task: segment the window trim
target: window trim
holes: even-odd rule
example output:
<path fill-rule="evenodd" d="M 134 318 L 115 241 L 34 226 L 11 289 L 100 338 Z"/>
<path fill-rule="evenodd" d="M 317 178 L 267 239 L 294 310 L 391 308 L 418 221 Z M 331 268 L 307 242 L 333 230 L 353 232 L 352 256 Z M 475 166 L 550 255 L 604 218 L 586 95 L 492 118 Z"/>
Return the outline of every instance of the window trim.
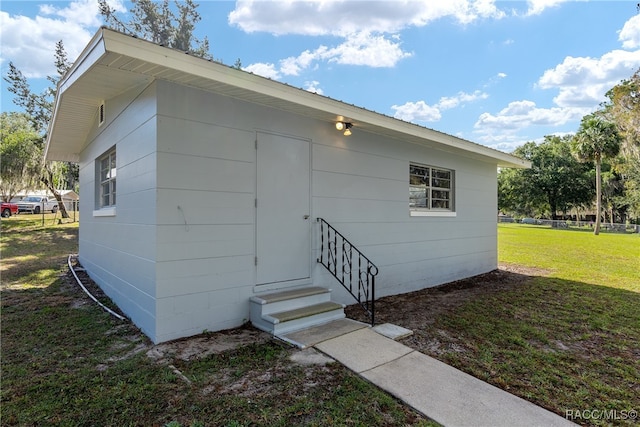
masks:
<path fill-rule="evenodd" d="M 94 216 L 111 216 L 115 215 L 115 210 L 117 203 L 117 161 L 116 148 L 115 146 L 96 159 L 96 190 L 95 194 L 96 200 L 96 210 L 94 210 Z M 109 193 L 105 196 L 104 189 L 106 184 L 109 188 Z M 107 161 L 106 169 L 102 167 L 105 160 Z M 105 197 L 109 198 L 108 204 L 104 203 Z M 106 173 L 106 178 L 103 179 L 103 172 Z"/>
<path fill-rule="evenodd" d="M 457 216 L 456 210 L 455 197 L 456 190 L 455 187 L 455 170 L 431 165 L 422 164 L 415 162 L 409 162 L 409 189 L 411 192 L 411 172 L 413 167 L 422 168 L 428 168 L 429 178 L 426 188 L 427 203 L 430 205 L 432 200 L 432 191 L 446 191 L 449 195 L 448 201 L 449 201 L 450 208 L 434 208 L 429 206 L 421 207 L 411 207 L 411 198 L 409 201 L 409 205 L 410 216 L 429 216 L 452 217 Z M 438 187 L 434 187 L 432 179 L 434 178 L 433 173 L 434 169 L 439 171 L 449 172 L 449 179 L 450 183 L 449 188 Z"/>
<path fill-rule="evenodd" d="M 100 209 L 94 210 L 93 213 L 93 217 L 105 217 L 116 216 L 116 207 L 114 206 L 112 207 L 107 207 Z"/>

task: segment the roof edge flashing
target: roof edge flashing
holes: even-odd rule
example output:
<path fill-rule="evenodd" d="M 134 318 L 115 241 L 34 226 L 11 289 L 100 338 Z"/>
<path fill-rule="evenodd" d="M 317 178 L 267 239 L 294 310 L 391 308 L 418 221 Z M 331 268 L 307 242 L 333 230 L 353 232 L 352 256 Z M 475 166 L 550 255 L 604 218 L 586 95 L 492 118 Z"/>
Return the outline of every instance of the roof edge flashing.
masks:
<path fill-rule="evenodd" d="M 495 163 L 500 167 L 529 168 L 531 163 L 517 157 L 483 145 L 436 130 L 322 95 L 312 93 L 290 85 L 217 62 L 190 55 L 185 52 L 161 46 L 146 40 L 104 27 L 101 27 L 60 82 L 56 99 L 54 112 L 48 133 L 44 159 L 77 156 L 77 153 L 62 153 L 59 147 L 54 147 L 55 153 L 49 153 L 49 145 L 54 142 L 61 119 L 58 113 L 65 98 L 65 92 L 87 74 L 106 56 L 113 54 L 136 59 L 152 66 L 166 67 L 183 76 L 187 75 L 206 80 L 210 80 L 242 90 L 247 94 L 253 94 L 286 102 L 289 106 L 288 111 L 293 111 L 293 106 L 305 107 L 315 111 L 332 115 L 349 117 L 353 122 L 360 123 L 371 132 L 381 131 L 388 136 L 395 139 L 409 138 L 415 142 L 422 141 L 426 144 L 433 143 L 443 148 L 470 153 Z M 149 72 L 134 70 L 133 73 L 153 79 L 158 77 Z M 120 69 L 115 65 L 113 70 Z M 183 81 L 178 84 L 187 84 Z"/>
<path fill-rule="evenodd" d="M 92 39 L 81 53 L 78 58 L 60 81 L 58 85 L 58 94 L 64 93 L 77 79 L 88 71 L 95 63 L 99 61 L 101 57 L 107 53 L 107 49 L 104 40 L 104 31 L 107 30 L 103 27 Z"/>
<path fill-rule="evenodd" d="M 49 123 L 47 131 L 47 136 L 43 156 L 45 161 L 54 160 L 62 160 L 66 161 L 77 162 L 78 155 L 73 153 L 61 156 L 58 155 L 52 156 L 50 152 L 50 147 L 53 136 L 56 131 L 57 121 L 61 103 L 67 89 L 91 68 L 102 56 L 106 54 L 106 47 L 103 41 L 105 27 L 101 27 L 101 29 L 96 33 L 71 67 L 58 82 L 56 96 L 54 102 L 53 114 Z"/>

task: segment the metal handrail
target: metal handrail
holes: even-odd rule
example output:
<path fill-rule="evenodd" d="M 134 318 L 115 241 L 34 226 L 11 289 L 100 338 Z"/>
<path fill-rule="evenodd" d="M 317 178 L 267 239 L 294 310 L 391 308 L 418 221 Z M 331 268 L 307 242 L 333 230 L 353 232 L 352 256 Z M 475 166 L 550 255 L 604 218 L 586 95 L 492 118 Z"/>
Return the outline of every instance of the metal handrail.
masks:
<path fill-rule="evenodd" d="M 321 242 L 320 255 L 317 262 L 322 264 L 342 285 L 356 300 L 369 316 L 372 327 L 375 321 L 375 277 L 378 273 L 378 267 L 338 231 L 322 218 L 316 218 L 320 225 Z"/>

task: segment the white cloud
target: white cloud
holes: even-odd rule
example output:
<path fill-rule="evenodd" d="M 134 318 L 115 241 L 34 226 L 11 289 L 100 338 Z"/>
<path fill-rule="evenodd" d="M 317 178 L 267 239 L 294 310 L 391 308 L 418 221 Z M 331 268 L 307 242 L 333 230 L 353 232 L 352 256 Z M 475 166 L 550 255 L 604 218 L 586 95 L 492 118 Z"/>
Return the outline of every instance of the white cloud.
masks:
<path fill-rule="evenodd" d="M 527 0 L 528 5 L 528 9 L 526 13 L 527 16 L 540 15 L 544 10 L 549 8 L 556 7 L 562 3 L 570 0 Z"/>
<path fill-rule="evenodd" d="M 317 81 L 306 81 L 304 85 L 304 89 L 310 92 L 316 93 L 320 95 L 323 95 L 324 93 L 322 89 L 319 86 L 320 83 Z"/>
<path fill-rule="evenodd" d="M 323 56 L 331 62 L 348 65 L 360 65 L 372 67 L 393 67 L 402 59 L 413 55 L 402 50 L 399 42 L 394 42 L 386 38 L 382 35 L 373 35 L 366 32 L 354 34 L 349 35 L 346 41 L 337 47 L 324 52 Z"/>
<path fill-rule="evenodd" d="M 398 32 L 407 28 L 424 26 L 438 19 L 449 18 L 465 24 L 484 18 L 500 19 L 507 15 L 496 6 L 495 0 L 468 0 L 422 1 L 409 0 L 379 1 L 327 0 L 291 1 L 238 0 L 233 11 L 228 16 L 228 23 L 248 33 L 265 32 L 275 35 L 337 36 L 344 40 L 333 47 L 322 45 L 313 50 L 306 50 L 297 56 L 292 56 L 279 61 L 278 65 L 268 64 L 253 64 L 245 69 L 277 79 L 284 75 L 297 76 L 320 62 L 372 67 L 395 67 L 399 61 L 414 54 L 403 50 Z"/>
<path fill-rule="evenodd" d="M 276 80 L 280 78 L 281 76 L 279 72 L 276 68 L 274 64 L 270 63 L 257 63 L 241 68 L 245 71 L 249 72 L 268 78 Z"/>
<path fill-rule="evenodd" d="M 550 126 L 555 126 L 564 124 L 569 120 L 577 116 L 571 114 L 571 110 L 557 107 L 547 109 L 541 108 L 537 108 L 533 101 L 523 100 L 521 101 L 514 101 L 510 103 L 496 115 L 485 113 L 481 114 L 474 126 L 477 129 L 485 129 L 489 128 L 494 129 L 510 130 L 519 129 L 534 124 Z"/>
<path fill-rule="evenodd" d="M 497 8 L 494 0 L 478 0 L 469 3 L 472 12 L 468 15 L 474 18 L 473 20 L 480 18 L 487 18 L 500 19 L 506 16 L 505 12 Z"/>
<path fill-rule="evenodd" d="M 622 79 L 627 78 L 640 66 L 640 50 L 634 51 L 615 50 L 604 54 L 601 58 L 579 57 L 566 57 L 564 61 L 552 69 L 546 70 L 536 85 L 543 89 L 558 89 L 559 93 L 553 100 L 559 107 L 585 107 L 597 105 L 605 99 L 605 93 Z"/>
<path fill-rule="evenodd" d="M 622 47 L 628 49 L 640 48 L 640 14 L 634 16 L 626 22 L 622 29 L 619 33 L 619 40 L 623 42 Z"/>
<path fill-rule="evenodd" d="M 487 112 L 480 115 L 474 126 L 478 138 L 481 142 L 498 149 L 506 150 L 523 142 L 521 132 L 528 128 L 537 126 L 550 128 L 559 127 L 573 122 L 578 123 L 583 116 L 595 110 L 606 99 L 605 94 L 612 87 L 629 76 L 640 67 L 640 51 L 613 50 L 604 54 L 599 58 L 567 56 L 562 62 L 553 68 L 545 71 L 536 84 L 538 89 L 557 90 L 558 94 L 553 98 L 554 106 L 549 108 L 539 108 L 534 102 L 527 100 L 513 101 L 495 115 Z M 625 48 L 640 47 L 640 15 L 630 19 L 619 33 L 619 39 Z M 530 11 L 535 11 L 554 6 L 560 3 L 555 1 L 530 2 Z M 499 77 L 507 77 L 500 72 Z"/>
<path fill-rule="evenodd" d="M 472 93 L 460 92 L 452 97 L 442 97 L 437 104 L 430 106 L 423 101 L 413 102 L 408 102 L 402 105 L 393 105 L 391 108 L 396 111 L 393 117 L 403 120 L 413 122 L 432 122 L 440 120 L 441 116 L 441 111 L 451 109 L 467 103 L 473 102 L 477 100 L 488 98 L 489 94 L 479 91 Z"/>
<path fill-rule="evenodd" d="M 101 25 L 97 0 L 78 0 L 70 2 L 66 7 L 61 8 L 50 5 L 44 5 L 40 7 L 38 15 L 34 18 L 18 15 L 11 15 L 0 10 L 0 38 L 2 42 L 0 49 L 0 61 L 3 66 L 9 61 L 13 62 L 20 71 L 28 78 L 39 78 L 55 74 L 54 57 L 55 45 L 59 40 L 63 41 L 69 60 L 75 60 L 92 36 L 97 27 Z M 124 10 L 121 0 L 113 0 L 109 4 L 117 10 Z"/>
<path fill-rule="evenodd" d="M 308 1 L 286 1 L 239 0 L 228 18 L 230 24 L 235 25 L 246 32 L 266 32 L 277 35 L 289 34 L 310 35 L 344 35 L 361 32 L 393 33 L 408 27 L 416 26 L 421 27 L 435 20 L 447 17 L 452 17 L 464 25 L 480 18 L 493 18 L 498 19 L 504 17 L 505 13 L 497 8 L 494 0 L 479 0 L 417 1 L 413 0 L 381 1 L 318 0 Z"/>
<path fill-rule="evenodd" d="M 283 74 L 288 75 L 299 75 L 300 72 L 310 67 L 312 63 L 323 58 L 327 48 L 322 46 L 313 52 L 308 50 L 305 51 L 296 57 L 290 57 L 280 61 L 280 69 Z"/>
<path fill-rule="evenodd" d="M 593 108 L 562 107 L 538 108 L 533 101 L 523 100 L 511 102 L 497 114 L 485 113 L 481 114 L 474 126 L 476 134 L 480 135 L 479 140 L 490 145 L 505 143 L 516 143 L 523 138 L 518 133 L 531 126 L 554 127 L 561 126 L 573 121 L 578 121 L 585 115 L 591 112 Z"/>
<path fill-rule="evenodd" d="M 385 1 L 322 0 L 300 1 L 283 1 L 239 0 L 228 17 L 229 23 L 247 32 L 265 32 L 277 35 L 293 34 L 311 36 L 325 36 L 330 35 L 339 37 L 344 40 L 333 47 L 322 45 L 313 50 L 306 50 L 297 56 L 292 56 L 279 61 L 278 65 L 266 64 L 254 64 L 246 68 L 256 73 L 276 78 L 287 75 L 297 76 L 321 61 L 340 64 L 373 67 L 395 67 L 397 62 L 414 54 L 403 50 L 398 32 L 406 28 L 424 26 L 435 20 L 448 17 L 464 24 L 483 18 L 499 19 L 505 16 L 504 12 L 498 9 L 494 0 L 472 0 L 424 1 L 407 0 Z"/>
<path fill-rule="evenodd" d="M 356 33 L 348 36 L 344 42 L 333 48 L 322 46 L 312 51 L 306 50 L 296 57 L 289 57 L 279 61 L 279 67 L 273 64 L 253 64 L 243 69 L 278 80 L 283 74 L 296 76 L 310 68 L 316 63 L 321 61 L 332 62 L 344 65 L 354 65 L 374 67 L 393 67 L 402 59 L 413 55 L 402 50 L 399 38 L 395 37 L 393 41 L 381 35 L 374 35 L 367 33 Z"/>
<path fill-rule="evenodd" d="M 40 10 L 43 15 L 50 15 L 58 17 L 67 22 L 71 22 L 84 27 L 97 27 L 101 25 L 102 21 L 98 14 L 97 1 L 91 0 L 78 0 L 70 3 L 64 8 L 59 8 L 52 5 L 41 5 Z"/>
<path fill-rule="evenodd" d="M 500 72 L 495 75 L 489 78 L 487 81 L 483 86 L 484 88 L 488 88 L 495 85 L 501 80 L 506 78 L 507 74 L 503 72 Z"/>
<path fill-rule="evenodd" d="M 416 102 L 408 102 L 402 105 L 393 105 L 391 108 L 396 111 L 393 117 L 410 122 L 432 122 L 440 120 L 441 116 L 440 110 L 434 106 L 430 106 L 423 101 Z"/>
<path fill-rule="evenodd" d="M 463 92 L 459 92 L 456 96 L 452 97 L 442 97 L 437 105 L 439 109 L 443 110 L 448 109 L 454 108 L 463 103 L 469 103 L 478 100 L 482 99 L 486 99 L 490 96 L 487 93 L 476 90 L 474 93 L 470 94 Z"/>

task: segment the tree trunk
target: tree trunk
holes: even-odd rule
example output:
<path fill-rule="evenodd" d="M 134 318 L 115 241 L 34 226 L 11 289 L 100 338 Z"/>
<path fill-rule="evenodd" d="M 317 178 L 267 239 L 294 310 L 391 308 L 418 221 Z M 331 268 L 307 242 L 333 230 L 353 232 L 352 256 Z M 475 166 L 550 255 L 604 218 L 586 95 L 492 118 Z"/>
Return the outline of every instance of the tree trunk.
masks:
<path fill-rule="evenodd" d="M 596 220 L 594 230 L 594 235 L 599 235 L 600 230 L 601 216 L 601 159 L 598 155 L 595 160 L 596 176 Z"/>
<path fill-rule="evenodd" d="M 46 185 L 49 190 L 55 197 L 58 203 L 58 208 L 60 212 L 63 219 L 66 219 L 70 218 L 65 206 L 63 202 L 60 194 L 57 190 L 53 184 L 53 180 L 52 178 L 53 174 L 46 164 L 43 169 L 43 175 L 41 181 Z"/>
<path fill-rule="evenodd" d="M 610 207 L 609 211 L 610 221 L 610 225 L 613 227 L 615 220 L 614 215 L 614 211 L 613 207 Z"/>
<path fill-rule="evenodd" d="M 555 196 L 555 194 L 550 200 L 549 202 L 552 215 L 552 226 L 553 228 L 557 227 L 557 218 L 558 218 L 556 213 L 557 211 L 557 206 Z"/>

